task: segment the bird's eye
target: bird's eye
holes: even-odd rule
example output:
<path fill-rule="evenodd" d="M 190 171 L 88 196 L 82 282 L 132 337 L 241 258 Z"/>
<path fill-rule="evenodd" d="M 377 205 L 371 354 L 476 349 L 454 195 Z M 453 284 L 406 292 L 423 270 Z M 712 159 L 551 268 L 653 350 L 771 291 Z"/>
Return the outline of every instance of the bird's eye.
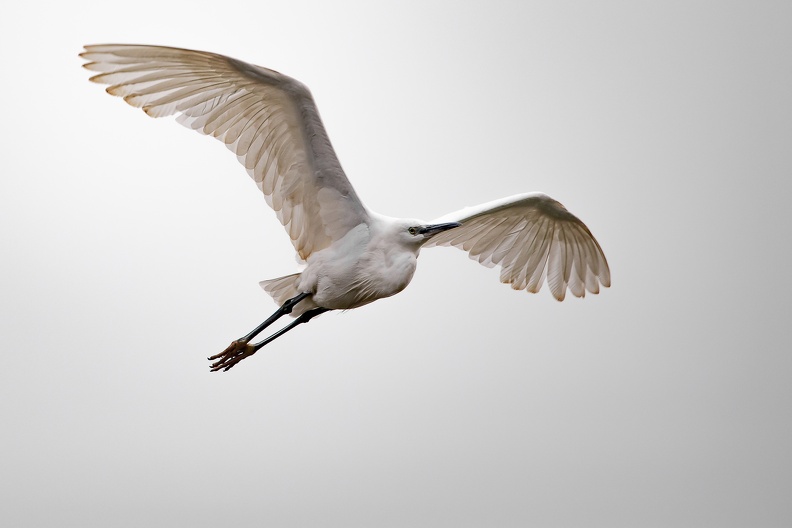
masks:
<path fill-rule="evenodd" d="M 416 227 L 409 227 L 408 230 L 409 234 L 414 235 L 415 235 L 419 232 L 418 231 Z"/>

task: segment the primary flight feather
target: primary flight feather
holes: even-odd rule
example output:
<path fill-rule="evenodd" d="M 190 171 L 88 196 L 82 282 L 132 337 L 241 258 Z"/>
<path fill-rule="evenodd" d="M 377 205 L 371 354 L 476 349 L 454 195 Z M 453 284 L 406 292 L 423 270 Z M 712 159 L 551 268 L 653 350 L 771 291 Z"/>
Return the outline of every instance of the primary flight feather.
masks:
<path fill-rule="evenodd" d="M 558 202 L 541 193 L 522 194 L 454 212 L 430 222 L 386 217 L 369 210 L 360 200 L 343 171 L 330 142 L 310 92 L 302 83 L 277 72 L 214 53 L 158 46 L 109 44 L 86 46 L 81 56 L 88 61 L 83 66 L 97 73 L 90 80 L 110 86 L 106 90 L 155 118 L 175 114 L 179 123 L 224 142 L 238 157 L 285 228 L 305 269 L 300 273 L 261 282 L 264 288 L 281 307 L 272 316 L 246 336 L 233 342 L 224 352 L 211 357 L 213 370 L 227 370 L 288 330 L 328 310 L 355 308 L 402 291 L 412 278 L 420 248 L 448 244 L 462 249 L 485 266 L 501 266 L 500 280 L 515 289 L 537 292 L 546 280 L 555 299 L 564 300 L 567 289 L 580 298 L 610 285 L 609 267 L 600 246 L 586 226 Z M 250 344 L 253 337 L 286 313 L 298 318 L 260 343 Z"/>

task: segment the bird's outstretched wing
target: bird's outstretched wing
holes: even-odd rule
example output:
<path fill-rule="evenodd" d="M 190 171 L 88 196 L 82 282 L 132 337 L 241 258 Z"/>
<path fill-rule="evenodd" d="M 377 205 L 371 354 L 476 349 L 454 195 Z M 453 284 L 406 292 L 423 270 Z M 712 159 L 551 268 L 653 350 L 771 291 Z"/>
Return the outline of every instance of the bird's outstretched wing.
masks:
<path fill-rule="evenodd" d="M 178 114 L 177 120 L 184 125 L 223 141 L 238 157 L 265 196 L 289 234 L 300 257 L 305 261 L 311 253 L 327 247 L 357 225 L 368 221 L 368 214 L 345 175 L 330 143 L 309 90 L 296 80 L 271 70 L 212 53 L 157 46 L 111 45 L 87 45 L 81 56 L 89 61 L 83 67 L 100 73 L 90 78 L 95 82 L 110 85 L 106 92 L 121 97 L 130 105 L 141 108 L 152 117 Z"/>
<path fill-rule="evenodd" d="M 454 246 L 468 252 L 471 258 L 489 267 L 501 265 L 500 280 L 518 290 L 524 289 L 533 293 L 538 292 L 546 279 L 552 293 L 557 300 L 563 301 L 567 288 L 577 297 L 585 296 L 586 291 L 597 294 L 601 286 L 610 287 L 610 272 L 603 251 L 587 227 L 561 204 L 543 193 L 529 193 L 510 197 L 461 210 L 432 221 L 431 223 L 460 222 L 461 226 L 441 233 L 430 239 L 426 246 Z"/>

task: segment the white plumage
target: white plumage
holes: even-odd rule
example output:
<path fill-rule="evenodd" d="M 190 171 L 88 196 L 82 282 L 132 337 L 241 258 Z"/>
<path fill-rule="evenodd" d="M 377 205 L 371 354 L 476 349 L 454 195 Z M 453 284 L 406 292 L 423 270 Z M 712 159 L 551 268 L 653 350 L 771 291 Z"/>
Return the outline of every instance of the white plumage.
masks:
<path fill-rule="evenodd" d="M 599 293 L 599 285 L 610 286 L 609 268 L 601 248 L 587 227 L 561 204 L 543 193 L 526 193 L 505 198 L 454 212 L 437 219 L 432 223 L 457 222 L 462 224 L 459 228 L 438 234 L 423 246 L 451 245 L 467 251 L 471 258 L 488 267 L 501 266 L 500 280 L 518 290 L 525 290 L 537 293 L 546 279 L 554 297 L 561 302 L 565 297 L 567 287 L 576 297 L 584 297 L 586 292 Z"/>
<path fill-rule="evenodd" d="M 213 53 L 157 46 L 129 45 L 95 45 L 84 47 L 85 68 L 99 73 L 90 80 L 110 85 L 106 90 L 154 117 L 177 114 L 179 123 L 224 142 L 248 171 L 285 228 L 305 269 L 300 273 L 260 283 L 282 308 L 255 330 L 214 357 L 213 370 L 228 369 L 289 329 L 327 310 L 355 308 L 401 291 L 411 281 L 420 249 L 441 244 L 459 247 L 485 266 L 501 266 L 500 280 L 515 289 L 537 292 L 546 280 L 555 299 L 563 300 L 568 289 L 578 298 L 610 285 L 609 267 L 601 248 L 585 225 L 556 201 L 541 193 L 521 194 L 451 213 L 430 222 L 381 216 L 365 207 L 346 177 L 332 147 L 309 90 L 298 81 L 274 71 Z M 293 323 L 254 346 L 248 342 L 276 319 L 288 313 L 298 317 Z"/>

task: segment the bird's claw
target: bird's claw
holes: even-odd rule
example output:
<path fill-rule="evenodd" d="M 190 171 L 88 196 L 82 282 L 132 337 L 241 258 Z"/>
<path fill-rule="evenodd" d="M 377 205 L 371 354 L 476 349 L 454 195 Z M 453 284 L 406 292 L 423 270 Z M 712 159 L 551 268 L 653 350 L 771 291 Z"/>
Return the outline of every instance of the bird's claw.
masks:
<path fill-rule="evenodd" d="M 256 352 L 255 348 L 251 344 L 246 341 L 237 340 L 233 342 L 222 352 L 208 358 L 209 361 L 217 360 L 210 367 L 212 373 L 220 370 L 227 371 L 242 360 Z"/>

